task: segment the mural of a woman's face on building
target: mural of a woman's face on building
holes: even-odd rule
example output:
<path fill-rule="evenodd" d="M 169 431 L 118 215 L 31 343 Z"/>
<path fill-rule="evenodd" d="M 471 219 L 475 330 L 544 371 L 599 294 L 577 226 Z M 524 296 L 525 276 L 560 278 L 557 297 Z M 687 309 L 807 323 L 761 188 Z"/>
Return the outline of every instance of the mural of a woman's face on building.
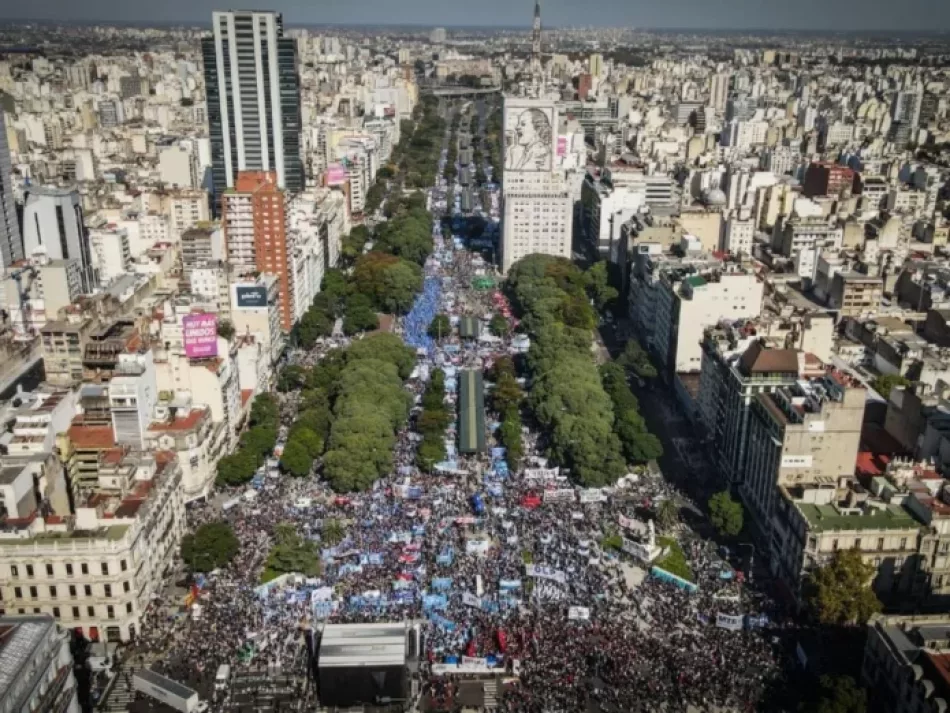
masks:
<path fill-rule="evenodd" d="M 528 145 L 537 140 L 537 136 L 532 119 L 530 109 L 520 114 L 515 130 L 516 136 L 516 143 L 523 146 Z"/>

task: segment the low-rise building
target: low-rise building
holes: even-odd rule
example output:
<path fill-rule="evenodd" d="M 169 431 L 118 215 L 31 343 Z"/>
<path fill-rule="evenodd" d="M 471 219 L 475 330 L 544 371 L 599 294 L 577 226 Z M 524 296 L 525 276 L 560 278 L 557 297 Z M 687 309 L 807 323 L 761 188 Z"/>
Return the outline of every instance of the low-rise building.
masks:
<path fill-rule="evenodd" d="M 172 453 L 130 453 L 115 449 L 103 454 L 98 463 L 95 486 L 76 496 L 75 513 L 5 517 L 0 530 L 0 588 L 7 613 L 50 615 L 65 628 L 80 631 L 93 641 L 127 642 L 142 630 L 142 619 L 160 589 L 162 576 L 177 551 L 185 526 L 181 468 Z"/>

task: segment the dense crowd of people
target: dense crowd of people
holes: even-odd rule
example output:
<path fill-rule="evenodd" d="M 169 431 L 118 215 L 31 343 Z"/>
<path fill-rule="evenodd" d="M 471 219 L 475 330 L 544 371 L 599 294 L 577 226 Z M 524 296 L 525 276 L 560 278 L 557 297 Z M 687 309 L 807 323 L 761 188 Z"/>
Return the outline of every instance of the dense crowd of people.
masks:
<path fill-rule="evenodd" d="M 491 442 L 492 423 L 483 453 L 458 453 L 453 425 L 447 430 L 448 458 L 426 474 L 414 465 L 418 436 L 408 425 L 399 435 L 392 474 L 366 493 L 338 495 L 317 479 L 269 478 L 258 496 L 224 511 L 211 502 L 190 508 L 190 526 L 226 518 L 240 541 L 240 553 L 231 565 L 206 577 L 199 597 L 200 617 L 155 618 L 138 643 L 146 650 L 163 652 L 164 670 L 178 680 L 206 685 L 220 664 L 254 663 L 277 671 L 307 673 L 301 628 L 332 623 L 417 620 L 426 622 L 421 658 L 422 693 L 429 708 L 454 709 L 460 682 L 479 676 L 498 676 L 505 684 L 496 706 L 508 711 L 578 711 L 595 702 L 604 710 L 636 711 L 683 710 L 687 704 L 752 709 L 779 670 L 767 630 L 769 603 L 737 578 L 709 544 L 695 540 L 679 525 L 666 533 L 683 543 L 694 573 L 692 583 L 652 573 L 650 564 L 604 543 L 607 535 L 621 533 L 624 541 L 657 546 L 646 523 L 664 498 L 685 502 L 659 476 L 645 472 L 616 488 L 580 491 L 542 457 L 537 435 L 525 428 L 521 463 L 506 462 L 504 449 Z M 456 239 L 441 234 L 439 210 L 435 209 L 434 252 L 425 266 L 425 290 L 397 330 L 417 350 L 419 366 L 407 386 L 418 397 L 437 368 L 446 371 L 447 400 L 455 403 L 454 374 L 459 368 L 485 369 L 516 350 L 510 338 L 432 339 L 425 332 L 435 313 L 481 316 L 495 312 L 501 296 L 471 287 L 483 264 Z M 323 569 L 318 577 L 289 576 L 261 586 L 260 577 L 278 523 L 293 522 L 301 537 L 319 542 Z M 343 338 L 322 340 L 313 353 L 292 355 L 296 364 L 313 364 L 328 350 L 346 346 Z M 345 524 L 341 542 L 320 542 L 323 523 L 331 518 Z"/>

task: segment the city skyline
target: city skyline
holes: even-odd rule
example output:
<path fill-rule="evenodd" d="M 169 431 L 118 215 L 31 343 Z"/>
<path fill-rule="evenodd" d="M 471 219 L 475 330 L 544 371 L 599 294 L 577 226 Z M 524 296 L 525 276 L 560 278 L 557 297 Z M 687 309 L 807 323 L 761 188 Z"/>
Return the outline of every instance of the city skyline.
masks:
<path fill-rule="evenodd" d="M 750 0 L 727 0 L 714 6 L 694 0 L 677 0 L 659 5 L 621 0 L 603 0 L 597 15 L 569 0 L 547 0 L 542 6 L 545 27 L 591 26 L 596 27 L 635 27 L 645 29 L 823 31 L 911 31 L 950 32 L 950 4 L 924 0 L 910 0 L 899 4 L 873 0 L 804 0 L 793 5 L 766 5 Z M 486 0 L 475 9 L 467 3 L 430 0 L 407 0 L 398 6 L 386 0 L 361 0 L 355 4 L 329 0 L 316 7 L 297 0 L 267 3 L 259 9 L 283 12 L 289 25 L 377 25 L 471 27 L 530 27 L 533 0 L 515 3 L 498 0 Z M 217 0 L 174 0 L 158 5 L 127 4 L 116 0 L 95 0 L 79 5 L 61 0 L 38 0 L 24 14 L 22 6 L 8 6 L 0 10 L 0 21 L 41 21 L 91 23 L 184 23 L 209 24 L 213 10 L 231 9 Z"/>

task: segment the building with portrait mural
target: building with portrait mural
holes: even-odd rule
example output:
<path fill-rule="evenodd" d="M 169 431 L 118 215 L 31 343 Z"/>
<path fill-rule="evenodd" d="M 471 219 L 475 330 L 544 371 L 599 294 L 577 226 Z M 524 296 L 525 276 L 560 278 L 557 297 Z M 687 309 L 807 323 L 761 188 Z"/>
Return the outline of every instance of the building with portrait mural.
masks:
<path fill-rule="evenodd" d="M 506 96 L 504 104 L 505 152 L 502 187 L 503 195 L 503 216 L 501 251 L 502 270 L 506 272 L 517 261 L 529 254 L 538 253 L 570 258 L 573 226 L 573 205 L 568 184 L 558 159 L 558 114 L 554 101 Z"/>

